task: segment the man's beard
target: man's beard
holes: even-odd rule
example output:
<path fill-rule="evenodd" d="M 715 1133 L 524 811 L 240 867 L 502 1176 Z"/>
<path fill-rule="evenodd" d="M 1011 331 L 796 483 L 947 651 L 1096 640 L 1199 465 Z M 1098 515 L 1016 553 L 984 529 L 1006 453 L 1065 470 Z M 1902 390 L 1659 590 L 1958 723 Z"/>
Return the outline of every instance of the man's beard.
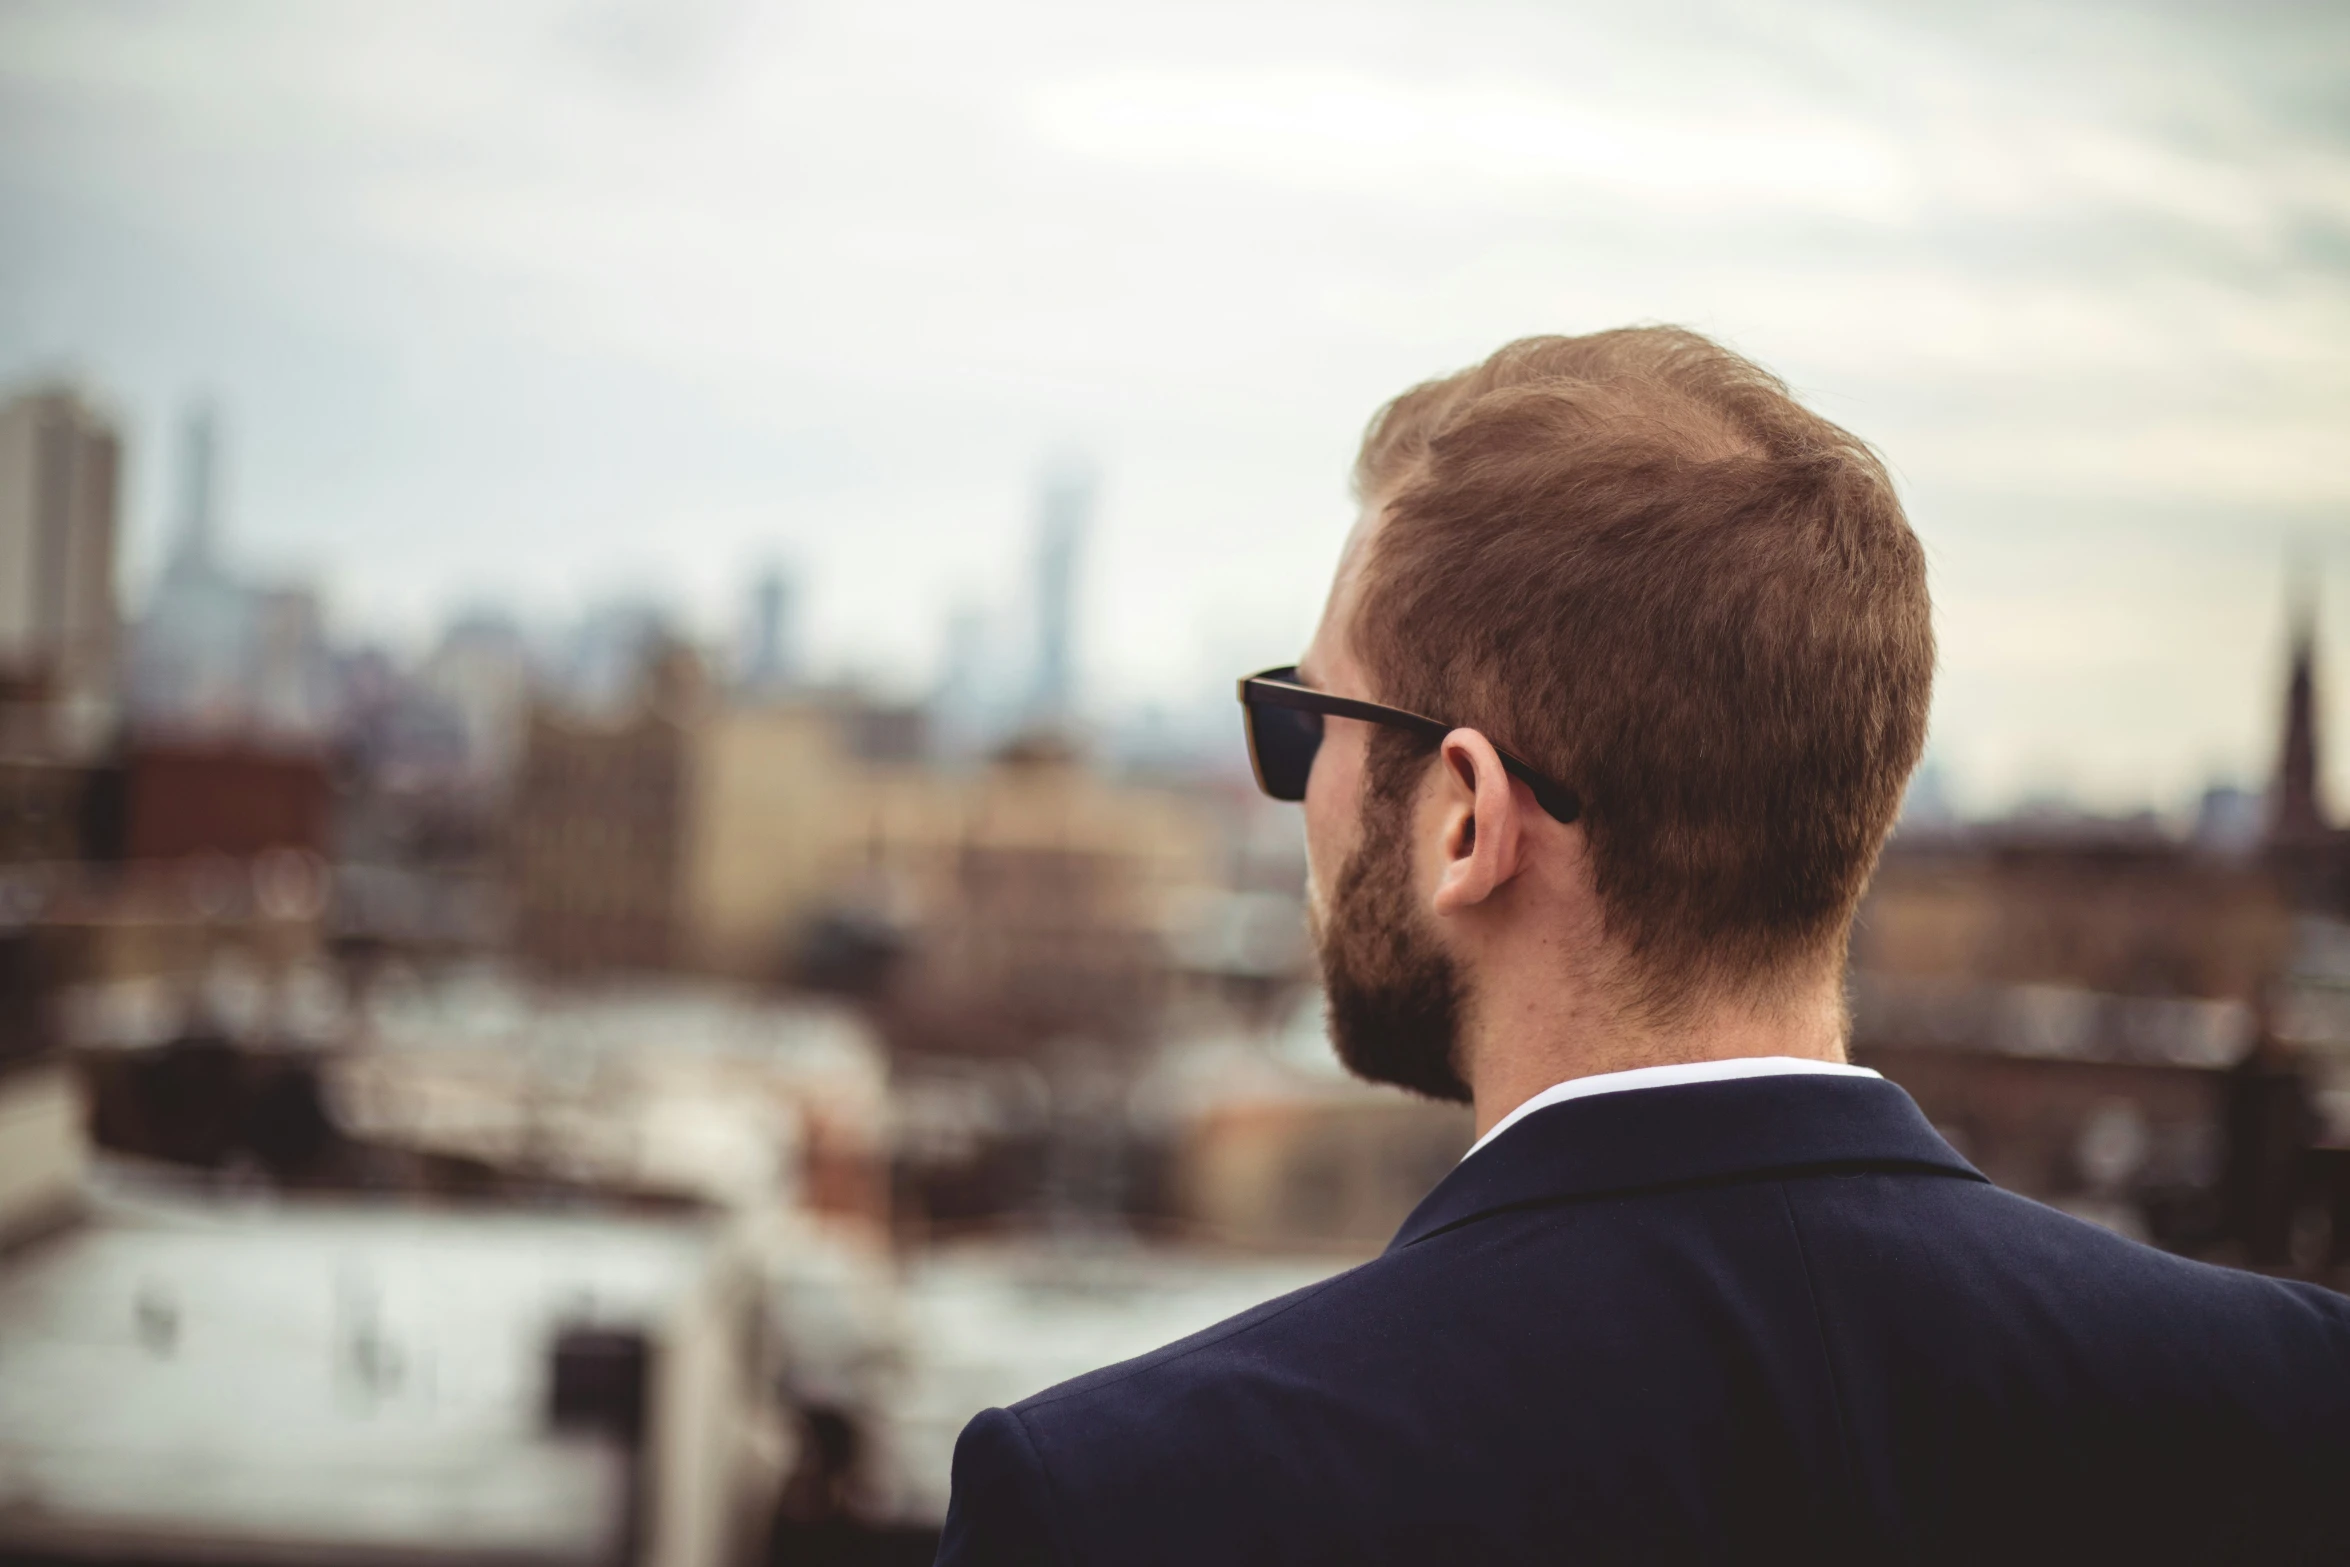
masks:
<path fill-rule="evenodd" d="M 1329 905 L 1311 923 L 1325 985 L 1331 1041 L 1343 1066 L 1364 1080 L 1395 1085 L 1430 1098 L 1465 1103 L 1472 1097 L 1456 1063 L 1464 989 L 1458 965 L 1442 948 L 1413 899 L 1409 833 L 1410 795 L 1373 788 L 1365 796 L 1361 841 L 1341 869 Z"/>

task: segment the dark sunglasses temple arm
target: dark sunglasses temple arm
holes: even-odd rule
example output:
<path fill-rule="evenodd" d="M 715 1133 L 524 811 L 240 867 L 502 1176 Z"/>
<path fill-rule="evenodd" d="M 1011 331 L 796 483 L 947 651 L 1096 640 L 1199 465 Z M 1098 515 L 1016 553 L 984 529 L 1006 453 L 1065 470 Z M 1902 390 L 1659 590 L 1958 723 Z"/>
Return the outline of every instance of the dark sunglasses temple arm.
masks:
<path fill-rule="evenodd" d="M 1258 703 L 1406 728 L 1432 740 L 1440 740 L 1453 726 L 1407 711 L 1329 694 L 1295 684 L 1294 671 L 1287 668 L 1240 680 L 1238 696 L 1244 705 Z M 1582 810 L 1576 792 L 1551 780 L 1514 755 L 1496 748 L 1506 771 L 1526 784 L 1538 804 L 1561 824 L 1578 820 Z"/>
<path fill-rule="evenodd" d="M 1574 791 L 1547 778 L 1522 761 L 1497 747 L 1497 752 L 1506 771 L 1527 785 L 1534 798 L 1544 811 L 1562 824 L 1571 823 L 1579 818 L 1581 811 L 1580 798 Z"/>

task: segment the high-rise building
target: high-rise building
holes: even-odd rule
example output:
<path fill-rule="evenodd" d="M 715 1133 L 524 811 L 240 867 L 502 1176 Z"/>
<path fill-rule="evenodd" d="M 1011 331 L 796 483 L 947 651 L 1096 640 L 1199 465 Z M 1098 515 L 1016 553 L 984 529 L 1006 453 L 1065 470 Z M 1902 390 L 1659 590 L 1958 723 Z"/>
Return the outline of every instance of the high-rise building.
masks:
<path fill-rule="evenodd" d="M 796 595 L 792 581 L 782 569 L 772 567 L 762 574 L 753 591 L 747 640 L 738 681 L 746 696 L 772 696 L 789 690 L 799 677 L 796 639 Z"/>
<path fill-rule="evenodd" d="M 217 423 L 214 409 L 200 404 L 190 409 L 183 424 L 178 511 L 179 524 L 171 552 L 168 570 L 175 576 L 201 576 L 217 574 Z"/>
<path fill-rule="evenodd" d="M 178 740 L 257 739 L 273 747 L 307 748 L 323 743 L 336 723 L 333 674 L 316 595 L 299 585 L 258 586 L 238 576 L 221 557 L 217 430 L 211 410 L 193 409 L 184 426 L 175 532 L 163 574 L 136 630 L 130 687 L 132 713 L 140 730 Z"/>
<path fill-rule="evenodd" d="M 1031 725 L 1058 728 L 1071 718 L 1074 692 L 1074 628 L 1077 557 L 1092 506 L 1092 480 L 1086 470 L 1070 465 L 1047 479 L 1042 496 L 1035 585 L 1037 641 L 1028 715 Z"/>
<path fill-rule="evenodd" d="M 335 719 L 334 681 L 322 612 L 316 594 L 305 587 L 281 586 L 251 591 L 249 599 L 253 628 L 246 673 L 246 707 L 251 730 L 265 739 L 316 741 L 331 733 Z"/>
<path fill-rule="evenodd" d="M 212 411 L 200 406 L 190 412 L 182 428 L 173 538 L 163 572 L 137 628 L 132 660 L 131 702 L 134 718 L 143 730 L 186 736 L 241 732 L 246 726 L 247 675 L 256 631 L 250 593 L 229 577 L 218 559 L 216 427 Z"/>
<path fill-rule="evenodd" d="M 11 739 L 75 758 L 102 747 L 111 729 L 118 656 L 118 620 L 114 585 L 120 443 L 112 424 L 70 389 L 50 388 L 27 393 L 0 407 L 0 680 L 37 721 L 10 726 L 26 732 Z"/>
<path fill-rule="evenodd" d="M 521 750 L 530 684 L 530 651 L 519 625 L 500 611 L 482 610 L 463 615 L 449 625 L 417 674 L 417 685 L 445 708 L 454 724 L 460 749 L 457 767 L 466 782 L 499 790 L 508 783 Z"/>
<path fill-rule="evenodd" d="M 550 693 L 571 711 L 613 720 L 629 712 L 638 695 L 644 671 L 676 637 L 667 612 L 658 602 L 644 596 L 624 596 L 593 604 L 562 639 L 545 674 Z"/>

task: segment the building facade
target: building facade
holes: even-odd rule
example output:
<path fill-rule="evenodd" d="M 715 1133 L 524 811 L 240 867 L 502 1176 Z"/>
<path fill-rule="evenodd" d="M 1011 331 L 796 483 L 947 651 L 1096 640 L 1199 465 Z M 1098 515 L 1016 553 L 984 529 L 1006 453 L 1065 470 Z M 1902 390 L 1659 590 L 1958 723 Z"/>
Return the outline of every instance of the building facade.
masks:
<path fill-rule="evenodd" d="M 7 686 L 6 714 L 0 716 L 0 744 L 69 759 L 87 759 L 111 738 L 119 643 L 115 581 L 121 441 L 110 422 L 72 390 L 45 389 L 18 397 L 0 408 L 0 681 Z"/>
<path fill-rule="evenodd" d="M 615 720 L 542 709 L 532 717 L 514 799 L 516 947 L 532 966 L 553 973 L 678 969 L 854 990 L 879 1004 L 897 1042 L 921 1049 L 1017 1052 L 1054 1037 L 1116 1042 L 1148 1026 L 1171 970 L 1170 929 L 1187 900 L 1218 881 L 1221 833 L 1198 801 L 1108 780 L 1060 743 L 1036 739 L 1005 748 L 984 765 L 955 770 L 929 763 L 894 711 L 818 694 L 765 704 L 723 703 L 677 653 L 634 711 Z M 849 977 L 820 950 L 849 931 L 871 944 L 876 961 Z"/>

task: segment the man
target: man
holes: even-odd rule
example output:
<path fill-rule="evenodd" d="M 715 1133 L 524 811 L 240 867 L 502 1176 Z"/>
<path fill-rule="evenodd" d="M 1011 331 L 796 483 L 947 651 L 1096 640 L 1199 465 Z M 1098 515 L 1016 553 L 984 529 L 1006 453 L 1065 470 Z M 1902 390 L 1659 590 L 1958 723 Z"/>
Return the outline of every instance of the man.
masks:
<path fill-rule="evenodd" d="M 1303 664 L 1243 683 L 1260 783 L 1305 805 L 1312 914 L 1338 1053 L 1360 1075 L 1473 1105 L 1480 1140 L 1376 1260 L 1157 1352 L 975 1418 L 959 1442 L 942 1563 L 2350 1562 L 2350 1303 L 2323 1290 L 2185 1262 L 1991 1188 L 1890 1083 L 1844 1063 L 1842 969 L 1849 924 L 1925 736 L 1933 652 L 1924 558 L 1877 459 L 1755 367 L 1689 332 L 1647 329 L 1514 343 L 1480 366 L 1407 392 L 1373 421 L 1357 470 L 1363 513 Z"/>

